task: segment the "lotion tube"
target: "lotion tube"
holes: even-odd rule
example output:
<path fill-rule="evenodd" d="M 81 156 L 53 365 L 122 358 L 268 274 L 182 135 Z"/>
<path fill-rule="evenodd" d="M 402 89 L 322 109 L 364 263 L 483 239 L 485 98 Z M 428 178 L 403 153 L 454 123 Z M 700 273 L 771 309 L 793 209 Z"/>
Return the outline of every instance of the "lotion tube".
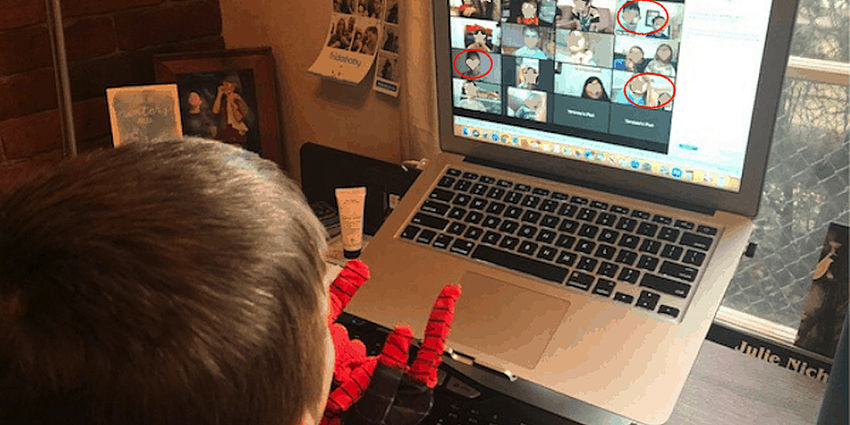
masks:
<path fill-rule="evenodd" d="M 366 187 L 357 187 L 355 188 L 337 188 L 335 192 L 339 214 L 343 245 L 345 258 L 351 259 L 359 257 L 362 249 L 362 238 L 364 219 Z"/>

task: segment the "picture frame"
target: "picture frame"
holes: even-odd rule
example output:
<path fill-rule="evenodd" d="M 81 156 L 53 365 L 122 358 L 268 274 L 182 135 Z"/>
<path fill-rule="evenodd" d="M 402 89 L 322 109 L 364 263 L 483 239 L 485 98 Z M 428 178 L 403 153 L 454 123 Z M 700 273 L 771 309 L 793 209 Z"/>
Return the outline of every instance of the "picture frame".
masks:
<path fill-rule="evenodd" d="M 274 56 L 270 47 L 252 48 L 158 55 L 154 55 L 154 68 L 157 82 L 177 84 L 183 134 L 213 139 L 240 146 L 276 163 L 283 168 L 283 146 L 277 86 L 277 76 Z"/>
<path fill-rule="evenodd" d="M 660 15 L 660 12 L 656 10 L 650 10 L 646 12 L 646 18 L 645 25 L 650 28 L 654 27 L 653 26 L 653 21 L 656 17 Z"/>
<path fill-rule="evenodd" d="M 178 89 L 176 84 L 160 84 L 156 85 L 118 87 L 106 88 L 106 94 L 114 147 L 129 143 L 138 142 L 147 143 L 161 139 L 178 139 L 182 134 Z"/>

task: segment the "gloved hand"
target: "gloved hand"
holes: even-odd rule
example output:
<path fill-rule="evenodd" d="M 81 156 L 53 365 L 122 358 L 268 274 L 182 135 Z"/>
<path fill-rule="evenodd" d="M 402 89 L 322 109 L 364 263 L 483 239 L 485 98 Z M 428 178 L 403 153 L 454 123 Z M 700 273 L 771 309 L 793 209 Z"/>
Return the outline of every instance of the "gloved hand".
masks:
<path fill-rule="evenodd" d="M 338 425 L 343 422 L 347 425 L 360 424 L 415 425 L 427 415 L 431 407 L 433 390 L 437 380 L 437 372 L 454 315 L 454 305 L 460 294 L 460 287 L 451 285 L 444 287 L 434 304 L 425 332 L 425 336 L 417 357 L 411 366 L 407 365 L 409 347 L 413 339 L 411 328 L 404 326 L 397 327 L 388 335 L 380 356 L 367 358 L 365 347 L 362 342 L 350 339 L 347 331 L 342 325 L 334 322 L 360 286 L 370 277 L 368 267 L 358 259 L 348 262 L 330 287 L 331 310 L 328 319 L 332 337 L 336 352 L 333 383 L 321 425 Z"/>

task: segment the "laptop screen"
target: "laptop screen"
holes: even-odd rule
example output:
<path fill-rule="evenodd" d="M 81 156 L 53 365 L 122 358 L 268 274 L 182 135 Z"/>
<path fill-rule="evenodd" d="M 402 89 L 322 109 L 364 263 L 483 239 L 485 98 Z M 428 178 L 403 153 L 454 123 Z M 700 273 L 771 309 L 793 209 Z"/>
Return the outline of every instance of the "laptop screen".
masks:
<path fill-rule="evenodd" d="M 456 136 L 649 174 L 735 192 L 739 192 L 771 7 L 771 0 L 693 0 L 675 1 L 629 0 L 448 0 L 452 75 L 453 132 Z"/>

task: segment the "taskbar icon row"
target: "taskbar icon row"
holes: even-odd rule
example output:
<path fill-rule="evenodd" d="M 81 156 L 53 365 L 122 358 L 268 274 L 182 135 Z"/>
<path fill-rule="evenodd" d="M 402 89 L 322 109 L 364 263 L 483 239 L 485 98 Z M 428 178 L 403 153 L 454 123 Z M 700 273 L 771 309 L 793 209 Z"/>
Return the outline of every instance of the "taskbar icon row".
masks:
<path fill-rule="evenodd" d="M 496 144 L 501 144 L 521 149 L 540 152 L 552 155 L 567 157 L 578 160 L 599 163 L 606 165 L 684 181 L 727 190 L 736 191 L 740 189 L 740 180 L 732 176 L 704 171 L 674 164 L 660 162 L 656 160 L 634 157 L 606 151 L 599 151 L 577 146 L 504 133 L 486 129 L 466 126 L 455 125 L 455 135 Z"/>

